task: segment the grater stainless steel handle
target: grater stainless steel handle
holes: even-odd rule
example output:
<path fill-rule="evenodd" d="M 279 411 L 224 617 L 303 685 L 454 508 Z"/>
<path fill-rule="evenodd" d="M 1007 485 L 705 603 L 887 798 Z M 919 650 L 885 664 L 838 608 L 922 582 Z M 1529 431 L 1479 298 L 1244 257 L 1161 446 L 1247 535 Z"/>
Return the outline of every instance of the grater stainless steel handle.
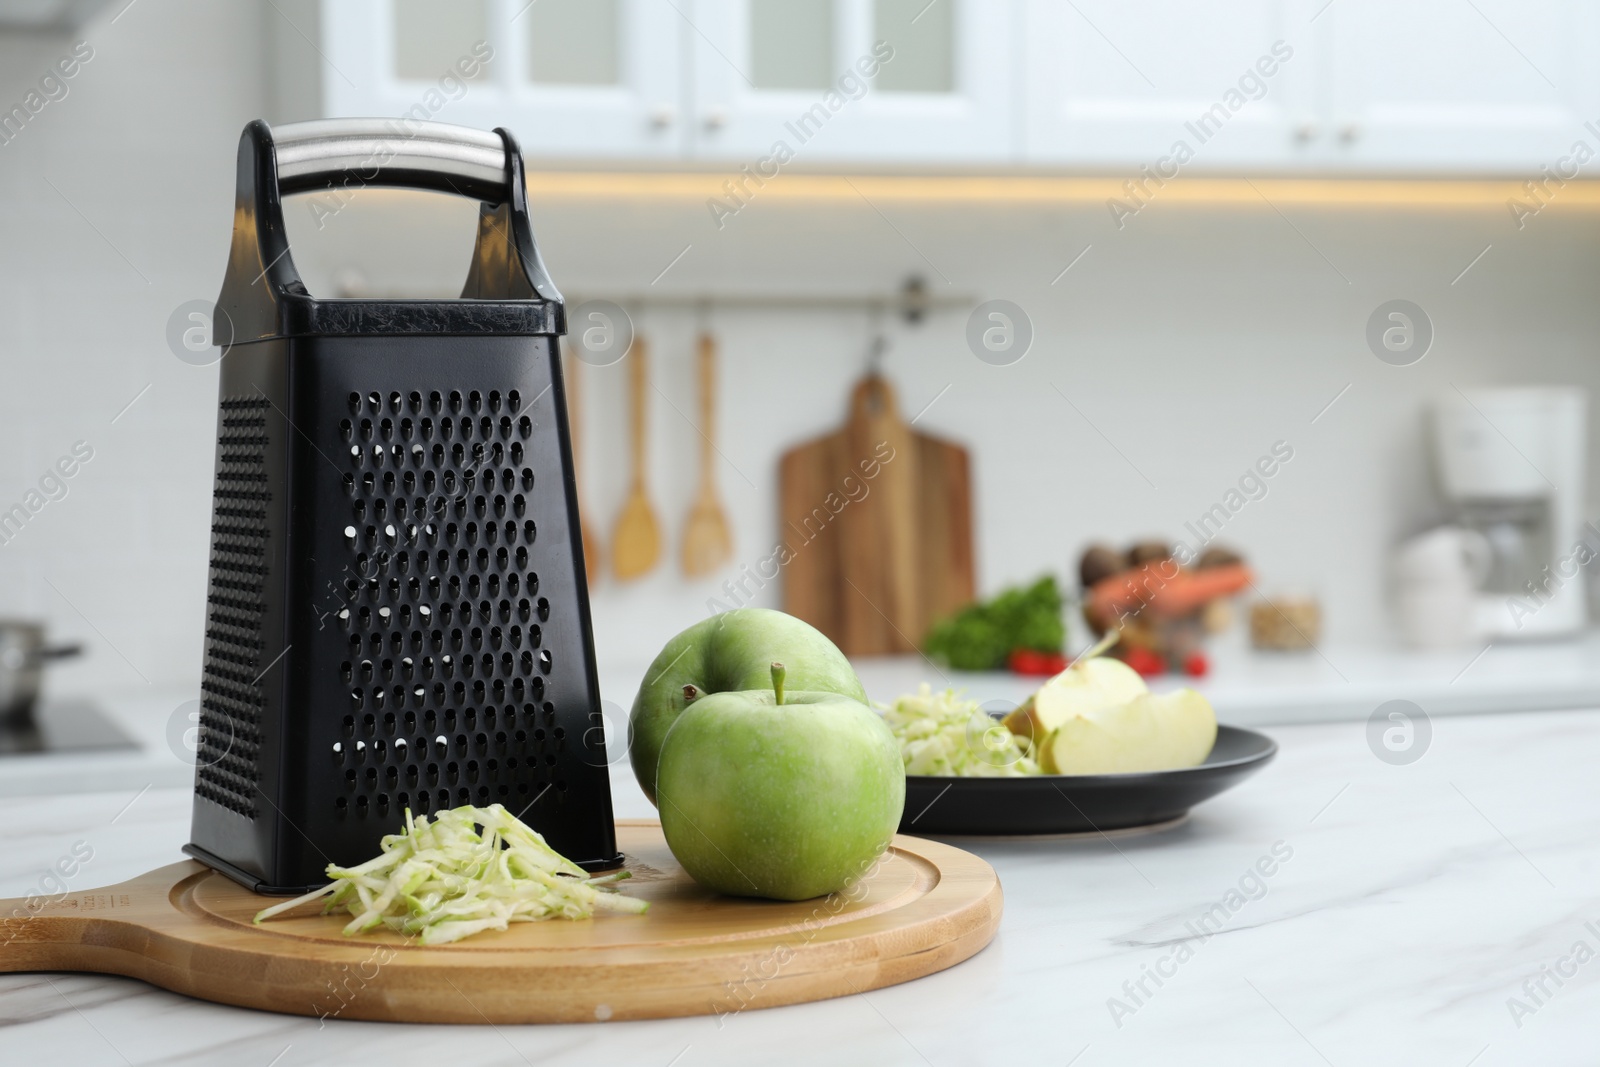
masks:
<path fill-rule="evenodd" d="M 528 217 L 520 152 L 510 134 L 387 120 L 338 120 L 272 128 L 252 121 L 240 139 L 234 233 L 213 335 L 232 338 L 222 361 L 200 733 L 190 854 L 257 891 L 292 893 L 322 884 L 327 863 L 352 864 L 376 853 L 381 835 L 399 830 L 405 809 L 425 813 L 463 804 L 503 803 L 586 869 L 618 864 L 558 342 L 565 328 L 562 298 L 546 274 Z M 460 300 L 325 300 L 309 295 L 295 268 L 283 226 L 282 195 L 332 187 L 351 193 L 370 185 L 396 185 L 462 194 L 481 201 L 477 241 Z"/>
<path fill-rule="evenodd" d="M 506 198 L 508 175 L 505 142 L 498 134 L 440 123 L 377 119 L 343 118 L 298 123 L 280 127 L 273 132 L 279 190 L 283 194 L 321 190 L 331 182 L 437 189 L 496 203 Z"/>

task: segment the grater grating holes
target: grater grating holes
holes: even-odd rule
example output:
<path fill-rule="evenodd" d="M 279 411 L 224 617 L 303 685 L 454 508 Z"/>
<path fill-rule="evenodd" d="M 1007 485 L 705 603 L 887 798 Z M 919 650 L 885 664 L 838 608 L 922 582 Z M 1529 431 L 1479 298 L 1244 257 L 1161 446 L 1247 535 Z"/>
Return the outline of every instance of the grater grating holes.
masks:
<path fill-rule="evenodd" d="M 536 481 L 521 441 L 532 433 L 519 392 L 431 391 L 351 394 L 352 420 L 341 421 L 339 435 L 350 444 L 349 468 L 342 481 L 351 506 L 344 541 L 354 560 L 355 576 L 345 580 L 348 657 L 337 665 L 353 711 L 328 746 L 335 764 L 344 768 L 346 791 L 335 803 L 336 813 L 355 817 L 409 806 L 420 812 L 475 792 L 480 801 L 567 787 L 551 779 L 566 735 L 552 729 L 555 707 L 544 699 L 552 662 L 540 624 L 549 614 L 528 549 L 538 535 L 528 496 Z"/>
<path fill-rule="evenodd" d="M 222 398 L 209 582 L 205 661 L 203 666 L 199 753 L 195 794 L 249 819 L 255 818 L 263 693 L 259 685 L 263 642 L 264 593 L 267 574 L 267 507 L 270 501 L 265 466 L 267 446 L 266 417 L 269 401 L 261 397 L 232 396 Z"/>

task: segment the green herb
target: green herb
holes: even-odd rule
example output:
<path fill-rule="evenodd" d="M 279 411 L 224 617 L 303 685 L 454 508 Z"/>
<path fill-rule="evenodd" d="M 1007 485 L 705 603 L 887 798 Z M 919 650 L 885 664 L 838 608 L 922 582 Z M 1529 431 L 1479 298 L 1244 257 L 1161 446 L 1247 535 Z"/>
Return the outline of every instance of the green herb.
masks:
<path fill-rule="evenodd" d="M 975 603 L 934 625 L 924 640 L 924 651 L 932 658 L 957 670 L 993 670 L 1003 668 L 1010 653 L 1019 649 L 1059 653 L 1065 641 L 1061 596 L 1053 576 L 1047 576 L 1029 586 L 1007 589 L 987 603 Z"/>

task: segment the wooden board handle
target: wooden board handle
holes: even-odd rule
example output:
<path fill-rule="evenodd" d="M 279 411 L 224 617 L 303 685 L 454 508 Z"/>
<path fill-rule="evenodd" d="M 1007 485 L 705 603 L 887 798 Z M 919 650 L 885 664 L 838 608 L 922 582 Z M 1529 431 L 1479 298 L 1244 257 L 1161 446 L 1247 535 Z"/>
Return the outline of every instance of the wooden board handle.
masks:
<path fill-rule="evenodd" d="M 850 421 L 858 424 L 877 419 L 899 420 L 895 391 L 887 380 L 875 374 L 869 374 L 861 379 L 852 390 L 850 416 Z"/>
<path fill-rule="evenodd" d="M 0 973 L 35 971 L 88 971 L 125 974 L 124 958 L 149 936 L 138 921 L 149 913 L 152 896 L 159 906 L 161 894 L 152 892 L 144 883 L 170 876 L 177 867 L 188 873 L 201 871 L 199 864 L 185 863 L 128 882 L 88 891 L 0 900 Z"/>
<path fill-rule="evenodd" d="M 84 923 L 80 916 L 55 913 L 47 906 L 41 908 L 22 899 L 0 900 L 0 972 L 26 971 L 38 967 L 38 959 L 49 954 L 40 951 L 41 946 L 56 945 L 78 941 Z"/>

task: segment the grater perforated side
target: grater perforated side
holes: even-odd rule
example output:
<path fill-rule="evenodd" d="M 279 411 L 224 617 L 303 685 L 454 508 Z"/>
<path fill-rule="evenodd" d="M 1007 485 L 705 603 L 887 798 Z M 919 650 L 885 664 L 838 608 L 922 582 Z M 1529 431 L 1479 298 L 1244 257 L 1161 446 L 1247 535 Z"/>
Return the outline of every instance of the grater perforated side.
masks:
<path fill-rule="evenodd" d="M 221 399 L 218 463 L 214 492 L 211 556 L 207 601 L 206 652 L 203 668 L 196 793 L 252 821 L 257 815 L 258 758 L 263 700 L 259 679 L 262 666 L 264 594 L 268 569 L 266 508 L 270 500 L 265 466 L 268 445 L 266 413 L 270 403 L 264 398 L 235 395 Z"/>
<path fill-rule="evenodd" d="M 346 786 L 333 800 L 333 817 L 386 817 L 395 809 L 423 813 L 464 804 L 502 803 L 516 811 L 532 806 L 546 790 L 567 791 L 558 756 L 567 736 L 547 695 L 547 680 L 558 668 L 544 635 L 551 613 L 532 555 L 539 531 L 530 501 L 538 475 L 526 447 L 534 428 L 519 390 L 431 390 L 350 392 L 347 417 L 338 424 L 339 451 L 350 467 L 342 479 L 349 501 L 345 565 L 336 616 L 347 647 L 337 669 L 349 698 L 349 710 L 324 740 Z"/>

